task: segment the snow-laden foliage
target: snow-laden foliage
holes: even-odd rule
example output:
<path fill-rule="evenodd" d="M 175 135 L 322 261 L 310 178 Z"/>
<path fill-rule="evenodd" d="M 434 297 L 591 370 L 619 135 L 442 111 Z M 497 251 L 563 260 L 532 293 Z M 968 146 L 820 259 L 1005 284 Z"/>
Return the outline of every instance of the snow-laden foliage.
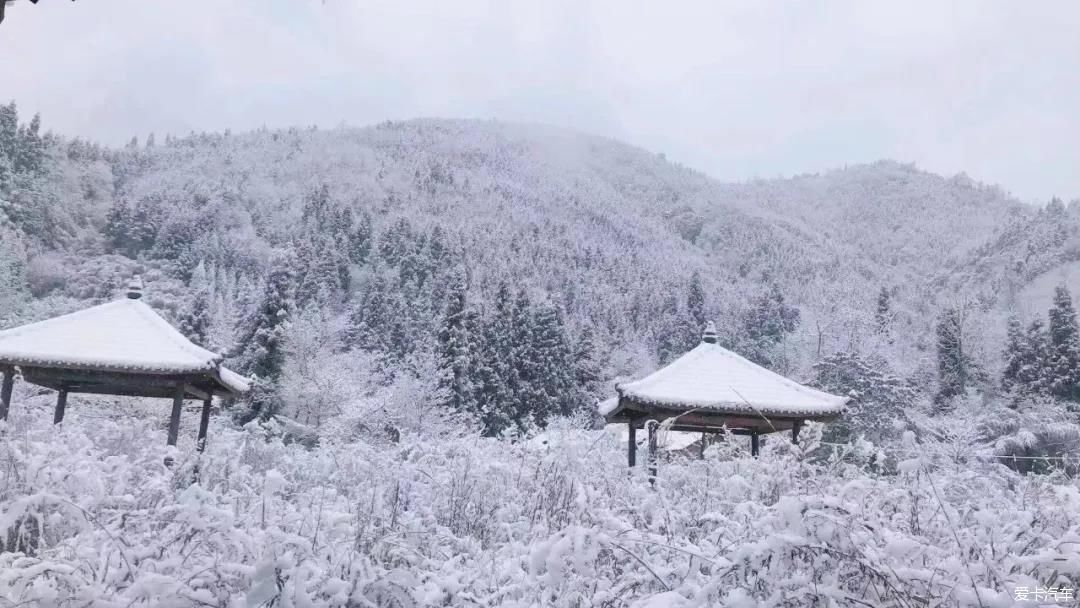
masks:
<path fill-rule="evenodd" d="M 273 424 L 236 428 L 215 417 L 206 453 L 197 457 L 190 440 L 181 442 L 175 467 L 166 468 L 158 418 L 122 414 L 107 405 L 77 404 L 59 429 L 51 426 L 48 408 L 33 399 L 20 400 L 0 442 L 0 605 L 69 606 L 646 606 L 923 606 L 1014 606 L 1014 587 L 1073 586 L 1080 580 L 1080 488 L 1058 474 L 1025 476 L 978 457 L 960 462 L 950 456 L 950 444 L 907 435 L 895 475 L 871 474 L 872 448 L 820 461 L 820 427 L 807 428 L 798 447 L 778 436 L 766 442 L 761 459 L 749 459 L 742 444 L 714 444 L 702 460 L 673 456 L 663 461 L 655 488 L 640 469 L 627 474 L 623 445 L 609 432 L 576 430 L 563 423 L 528 441 L 403 434 L 397 443 L 324 439 L 316 448 L 281 442 Z"/>

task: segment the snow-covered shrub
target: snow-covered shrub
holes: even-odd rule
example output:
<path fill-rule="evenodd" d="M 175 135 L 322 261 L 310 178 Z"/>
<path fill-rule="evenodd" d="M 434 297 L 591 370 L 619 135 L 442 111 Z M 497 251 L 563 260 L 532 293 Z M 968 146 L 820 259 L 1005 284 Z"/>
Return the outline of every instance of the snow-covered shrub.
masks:
<path fill-rule="evenodd" d="M 327 432 L 315 448 L 283 443 L 256 423 L 239 430 L 214 417 L 207 451 L 200 456 L 192 449 L 197 407 L 186 413 L 179 448 L 164 448 L 161 412 L 75 399 L 62 427 L 53 427 L 47 401 L 19 392 L 10 423 L 0 429 L 0 530 L 10 530 L 30 515 L 37 527 L 34 551 L 0 552 L 0 603 L 41 606 L 370 606 L 389 599 L 421 606 L 865 606 L 1014 606 L 1014 587 L 1075 586 L 1080 579 L 1080 492 L 1074 482 L 1056 477 L 1019 474 L 991 460 L 972 457 L 958 463 L 948 442 L 908 432 L 895 450 L 901 457 L 896 474 L 879 476 L 857 459 L 819 460 L 820 427 L 808 426 L 796 447 L 780 436 L 769 437 L 758 460 L 743 457 L 735 445 L 712 445 L 703 459 L 677 458 L 661 462 L 658 482 L 651 487 L 643 467 L 627 472 L 624 447 L 612 433 L 579 430 L 559 421 L 539 441 L 509 441 L 471 436 L 402 434 L 399 443 L 370 443 Z M 166 453 L 176 458 L 172 469 L 161 464 Z"/>

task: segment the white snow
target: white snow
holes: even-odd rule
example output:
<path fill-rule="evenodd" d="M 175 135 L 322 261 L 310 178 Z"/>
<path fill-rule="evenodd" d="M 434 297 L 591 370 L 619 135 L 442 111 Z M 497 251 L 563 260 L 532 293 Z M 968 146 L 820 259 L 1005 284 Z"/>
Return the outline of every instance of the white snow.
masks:
<path fill-rule="evenodd" d="M 705 409 L 736 413 L 761 413 L 778 415 L 819 416 L 831 416 L 840 413 L 848 399 L 804 386 L 754 363 L 714 343 L 703 342 L 665 367 L 639 380 L 621 384 L 616 388 L 622 396 L 642 402 L 682 409 Z M 600 405 L 600 412 L 607 416 L 617 412 L 619 407 L 611 407 L 609 399 Z"/>
<path fill-rule="evenodd" d="M 701 433 L 665 430 L 662 424 L 657 437 L 658 448 L 662 451 L 676 451 L 688 448 L 701 438 Z M 605 430 L 617 437 L 620 444 L 625 444 L 629 435 L 625 424 L 609 424 L 605 426 Z M 643 445 L 647 444 L 647 433 L 639 432 L 636 436 L 637 441 Z"/>
<path fill-rule="evenodd" d="M 217 370 L 217 376 L 223 385 L 232 390 L 238 392 L 247 392 L 250 388 L 250 384 L 248 380 L 239 374 L 220 365 Z"/>
<path fill-rule="evenodd" d="M 614 411 L 618 406 L 618 397 L 612 397 L 603 401 L 598 404 L 598 409 L 600 414 L 605 416 Z"/>
<path fill-rule="evenodd" d="M 210 372 L 221 380 L 222 384 L 238 392 L 247 391 L 248 384 L 245 378 L 219 365 L 223 357 L 191 342 L 146 304 L 137 299 L 122 299 L 43 321 L 14 328 L 0 332 L 0 363 L 46 367 L 71 367 L 105 371 L 178 374 L 192 372 Z"/>

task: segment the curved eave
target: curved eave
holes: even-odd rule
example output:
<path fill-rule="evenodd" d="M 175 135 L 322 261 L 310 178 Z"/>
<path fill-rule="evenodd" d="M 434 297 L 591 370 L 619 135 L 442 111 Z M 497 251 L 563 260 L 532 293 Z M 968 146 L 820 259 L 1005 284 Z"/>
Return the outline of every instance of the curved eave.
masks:
<path fill-rule="evenodd" d="M 7 355 L 0 353 L 0 366 L 29 367 L 57 369 L 67 369 L 94 372 L 109 372 L 164 375 L 180 375 L 203 374 L 216 369 L 220 363 L 220 359 L 213 359 L 199 364 L 137 365 L 120 361 L 98 360 L 86 360 L 75 358 L 65 359 L 43 358 L 13 355 Z"/>
<path fill-rule="evenodd" d="M 849 398 L 838 397 L 836 403 L 813 407 L 802 406 L 794 407 L 776 404 L 748 404 L 744 402 L 706 402 L 691 403 L 673 400 L 645 398 L 636 395 L 623 393 L 618 398 L 614 407 L 610 408 L 611 400 L 602 403 L 600 412 L 608 422 L 623 422 L 639 417 L 655 415 L 662 417 L 669 417 L 693 412 L 696 416 L 711 418 L 721 418 L 726 416 L 749 417 L 758 417 L 764 420 L 769 419 L 799 421 L 832 421 L 840 416 Z M 604 404 L 609 406 L 610 410 L 604 411 Z"/>
<path fill-rule="evenodd" d="M 250 381 L 239 374 L 228 369 L 222 366 L 216 368 L 214 377 L 217 382 L 231 394 L 241 394 L 250 391 Z"/>

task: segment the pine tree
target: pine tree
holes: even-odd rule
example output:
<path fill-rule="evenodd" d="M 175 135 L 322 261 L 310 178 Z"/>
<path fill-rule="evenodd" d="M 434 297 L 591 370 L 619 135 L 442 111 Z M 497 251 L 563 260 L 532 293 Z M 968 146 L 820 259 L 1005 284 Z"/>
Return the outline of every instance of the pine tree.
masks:
<path fill-rule="evenodd" d="M 512 395 L 513 401 L 507 405 L 506 410 L 511 419 L 522 421 L 520 426 L 524 426 L 524 421 L 528 419 L 531 408 L 529 393 L 533 381 L 536 376 L 533 336 L 533 324 L 532 304 L 527 292 L 520 288 L 514 299 L 511 316 L 511 326 L 509 348 L 513 369 L 512 376 L 516 382 Z"/>
<path fill-rule="evenodd" d="M 786 304 L 784 297 L 777 285 L 773 284 L 770 289 L 759 297 L 743 323 L 743 354 L 756 363 L 768 367 L 784 366 L 786 362 L 781 353 L 776 353 L 776 347 L 784 341 L 787 335 L 798 328 L 800 317 L 799 310 Z"/>
<path fill-rule="evenodd" d="M 1029 325 L 1025 334 L 1022 351 L 1022 358 L 1017 380 L 1028 391 L 1035 394 L 1046 394 L 1049 390 L 1049 372 L 1048 368 L 1050 356 L 1049 336 L 1042 319 L 1036 318 Z"/>
<path fill-rule="evenodd" d="M 279 382 L 285 361 L 286 340 L 291 319 L 295 312 L 294 287 L 292 270 L 294 266 L 291 251 L 275 256 L 258 306 L 247 321 L 241 340 L 243 347 L 239 357 L 242 369 L 255 376 L 255 383 L 247 396 L 248 408 L 239 414 L 239 422 L 245 423 L 255 418 L 268 419 L 276 414 L 282 407 Z"/>
<path fill-rule="evenodd" d="M 1050 392 L 1058 397 L 1072 401 L 1080 401 L 1080 330 L 1070 294 L 1066 286 L 1062 285 L 1056 288 L 1052 307 L 1049 312 L 1049 358 L 1047 367 Z"/>
<path fill-rule="evenodd" d="M 895 433 L 893 422 L 904 416 L 905 410 L 917 402 L 917 392 L 912 384 L 897 377 L 890 369 L 885 361 L 877 357 L 865 357 L 858 354 L 841 352 L 829 356 L 813 365 L 815 376 L 812 384 L 817 388 L 839 395 L 851 397 L 844 416 L 834 424 L 829 425 L 826 432 L 828 440 L 845 442 L 863 435 L 876 444 Z"/>
<path fill-rule="evenodd" d="M 381 274 L 377 274 L 361 289 L 360 296 L 351 313 L 346 339 L 347 345 L 353 348 L 370 351 L 384 351 L 388 349 L 387 331 L 391 324 L 391 318 L 394 313 L 389 295 L 390 287 L 387 281 Z"/>
<path fill-rule="evenodd" d="M 130 246 L 128 239 L 128 229 L 131 219 L 131 215 L 130 210 L 126 202 L 121 199 L 117 199 L 112 204 L 106 216 L 106 223 L 104 229 L 105 236 L 107 237 L 112 250 L 125 252 L 129 250 Z"/>
<path fill-rule="evenodd" d="M 209 293 L 203 291 L 195 292 L 191 305 L 181 318 L 179 324 L 180 331 L 191 341 L 201 346 L 209 347 L 209 331 L 211 322 Z"/>
<path fill-rule="evenodd" d="M 478 411 L 487 413 L 488 418 L 495 421 L 510 420 L 513 416 L 512 411 L 521 385 L 517 375 L 517 365 L 514 341 L 514 300 L 508 285 L 504 280 L 498 287 L 492 313 L 482 324 L 480 332 L 476 374 L 477 387 L 474 397 Z"/>
<path fill-rule="evenodd" d="M 597 349 L 594 332 L 591 326 L 585 325 L 581 331 L 576 344 L 573 358 L 576 384 L 583 393 L 587 402 L 598 396 L 601 391 L 600 383 L 602 378 L 602 371 Z"/>
<path fill-rule="evenodd" d="M 1012 315 L 1007 322 L 1006 344 L 1003 353 L 1005 364 L 1002 374 L 1001 383 L 1003 390 L 1011 391 L 1017 388 L 1020 384 L 1019 380 L 1025 361 L 1027 353 L 1027 339 L 1018 316 Z"/>
<path fill-rule="evenodd" d="M 549 302 L 544 302 L 533 312 L 532 327 L 532 353 L 529 363 L 531 374 L 528 389 L 530 406 L 528 414 L 533 422 L 543 427 L 552 416 L 568 416 L 579 404 L 572 362 L 561 314 L 557 307 Z M 525 420 L 519 419 L 518 424 L 524 424 Z"/>
<path fill-rule="evenodd" d="M 455 412 L 465 412 L 472 411 L 475 404 L 473 383 L 474 357 L 469 315 L 467 307 L 467 286 L 463 276 L 460 276 L 453 287 L 439 334 L 439 375 L 438 384 L 439 390 L 445 397 L 444 405 Z M 490 429 L 496 423 L 485 416 L 485 426 Z"/>
<path fill-rule="evenodd" d="M 880 334 L 886 336 L 890 334 L 892 322 L 892 316 L 891 295 L 889 290 L 884 286 L 880 289 L 877 301 L 875 313 L 875 323 L 876 331 Z"/>
<path fill-rule="evenodd" d="M 347 280 L 348 271 L 347 262 L 333 241 L 324 234 L 310 230 L 294 244 L 296 265 L 294 273 L 297 278 L 297 306 L 304 307 L 316 301 L 326 304 L 339 301 L 340 297 L 346 286 L 343 282 L 343 276 Z"/>
<path fill-rule="evenodd" d="M 950 308 L 943 312 L 939 318 L 936 330 L 939 380 L 939 390 L 935 398 L 940 407 L 954 397 L 961 395 L 972 385 L 977 376 L 975 367 L 970 355 L 965 349 L 963 314 L 959 308 Z"/>
<path fill-rule="evenodd" d="M 348 232 L 348 257 L 351 262 L 357 264 L 361 264 L 366 261 L 370 252 L 373 232 L 371 216 L 364 210 Z"/>
<path fill-rule="evenodd" d="M 700 342 L 701 333 L 704 325 L 699 325 L 688 311 L 679 310 L 673 313 L 666 315 L 656 324 L 657 330 L 657 356 L 660 363 L 665 364 L 686 353 Z"/>
<path fill-rule="evenodd" d="M 275 381 L 280 375 L 284 358 L 283 343 L 291 318 L 295 311 L 293 264 L 291 252 L 278 256 L 272 264 L 270 272 L 266 280 L 261 301 L 248 321 L 241 342 L 245 346 L 241 357 L 245 371 L 267 380 Z"/>
<path fill-rule="evenodd" d="M 700 273 L 695 271 L 692 275 L 688 290 L 687 301 L 687 310 L 698 332 L 705 327 L 707 320 L 705 310 L 705 294 L 701 279 Z"/>

